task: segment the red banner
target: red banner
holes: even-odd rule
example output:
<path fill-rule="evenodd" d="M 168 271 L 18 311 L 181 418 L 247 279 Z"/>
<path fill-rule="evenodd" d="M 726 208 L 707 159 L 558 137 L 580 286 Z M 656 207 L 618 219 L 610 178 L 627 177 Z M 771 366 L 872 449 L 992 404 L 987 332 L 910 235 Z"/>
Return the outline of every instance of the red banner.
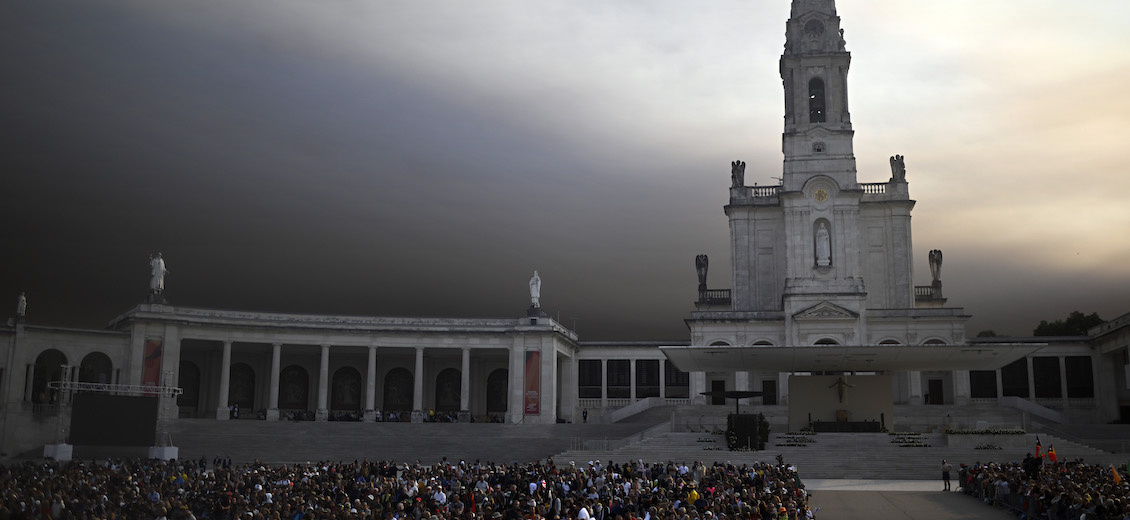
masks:
<path fill-rule="evenodd" d="M 143 363 L 142 385 L 159 386 L 161 382 L 162 349 L 163 341 L 160 339 L 148 339 L 145 344 Z"/>
<path fill-rule="evenodd" d="M 540 411 L 541 355 L 541 351 L 527 351 L 525 360 L 524 411 L 524 415 L 539 415 Z"/>

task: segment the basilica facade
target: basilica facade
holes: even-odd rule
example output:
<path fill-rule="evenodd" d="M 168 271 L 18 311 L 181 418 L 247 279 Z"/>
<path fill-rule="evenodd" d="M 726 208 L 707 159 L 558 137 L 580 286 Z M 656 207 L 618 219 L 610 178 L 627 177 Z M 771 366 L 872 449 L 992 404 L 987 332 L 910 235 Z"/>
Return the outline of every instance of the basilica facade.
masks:
<path fill-rule="evenodd" d="M 162 298 L 164 262 L 155 268 L 150 300 L 116 317 L 104 331 L 39 326 L 18 315 L 0 329 L 1 451 L 10 454 L 61 440 L 69 397 L 80 391 L 144 393 L 146 388 L 177 389 L 161 399 L 160 420 L 310 420 L 493 421 L 532 424 L 610 420 L 654 406 L 672 405 L 687 410 L 731 410 L 723 392 L 746 391 L 739 403 L 791 430 L 819 423 L 832 428 L 914 429 L 1031 423 L 1130 421 L 1130 314 L 1112 320 L 1077 338 L 966 338 L 967 313 L 942 294 L 943 252 L 913 245 L 911 182 L 903 156 L 890 157 L 890 172 L 862 172 L 873 181 L 860 183 L 855 161 L 848 89 L 850 57 L 833 0 L 794 0 L 780 63 L 784 102 L 782 182 L 775 186 L 746 186 L 744 162 L 732 162 L 728 189 L 723 171 L 710 189 L 729 190 L 730 287 L 711 288 L 709 256 L 696 259 L 699 288 L 687 323 L 690 337 L 683 343 L 581 341 L 577 334 L 539 311 L 536 300 L 516 303 L 516 316 L 493 319 L 374 317 L 235 311 L 171 305 Z M 930 269 L 931 285 L 914 286 L 914 268 Z"/>

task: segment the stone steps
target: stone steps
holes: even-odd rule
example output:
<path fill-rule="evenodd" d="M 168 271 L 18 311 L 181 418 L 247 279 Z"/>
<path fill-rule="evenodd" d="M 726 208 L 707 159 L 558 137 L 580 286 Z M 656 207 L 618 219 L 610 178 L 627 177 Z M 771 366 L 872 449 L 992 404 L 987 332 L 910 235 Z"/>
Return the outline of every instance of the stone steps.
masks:
<path fill-rule="evenodd" d="M 671 433 L 652 438 L 615 450 L 580 450 L 561 453 L 554 460 L 609 460 L 618 461 L 642 459 L 646 462 L 684 462 L 689 464 L 699 460 L 709 463 L 726 461 L 736 464 L 750 464 L 756 462 L 775 463 L 779 454 L 787 464 L 796 465 L 804 478 L 838 479 L 940 479 L 941 459 L 948 459 L 956 469 L 961 463 L 1021 461 L 1027 453 L 1034 451 L 1034 434 L 1030 447 L 1006 450 L 980 450 L 947 445 L 944 434 L 923 434 L 900 439 L 919 439 L 930 447 L 904 447 L 892 442 L 897 437 L 887 434 L 865 433 L 824 433 L 808 436 L 772 435 L 764 451 L 746 452 L 733 452 L 725 450 L 725 441 L 721 435 L 704 433 Z M 1040 434 L 1045 448 L 1054 443 L 1061 459 L 1081 457 L 1087 462 L 1107 464 L 1120 461 L 1122 457 L 1108 454 L 1050 435 Z M 814 440 L 802 446 L 776 446 L 791 437 Z"/>
<path fill-rule="evenodd" d="M 420 461 L 425 464 L 438 463 L 444 456 L 451 460 L 479 460 L 503 463 L 536 461 L 566 450 L 578 439 L 620 439 L 639 432 L 647 424 L 581 425 L 573 424 L 539 425 L 472 423 L 426 423 L 292 422 L 288 421 L 272 422 L 253 420 L 220 421 L 205 419 L 183 419 L 169 426 L 169 432 L 182 457 L 195 460 L 200 458 L 231 457 L 236 463 L 257 460 L 270 463 L 290 463 L 323 460 L 341 460 L 368 459 L 373 460 Z"/>

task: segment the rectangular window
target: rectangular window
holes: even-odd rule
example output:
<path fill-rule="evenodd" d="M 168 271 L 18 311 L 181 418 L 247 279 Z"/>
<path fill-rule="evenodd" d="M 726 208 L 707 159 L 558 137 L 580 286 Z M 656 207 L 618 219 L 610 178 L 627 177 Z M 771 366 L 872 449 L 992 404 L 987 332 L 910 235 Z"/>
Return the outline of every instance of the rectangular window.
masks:
<path fill-rule="evenodd" d="M 997 398 L 997 383 L 995 370 L 970 370 L 970 389 L 972 398 Z"/>
<path fill-rule="evenodd" d="M 659 360 L 636 360 L 636 398 L 659 397 L 659 373 L 660 365 Z"/>
<path fill-rule="evenodd" d="M 1035 395 L 1036 398 L 1058 398 L 1062 397 L 1061 390 L 1061 382 L 1059 362 L 1059 357 L 1040 356 L 1042 357 L 1032 357 Z"/>
<path fill-rule="evenodd" d="M 777 380 L 762 380 L 762 390 L 763 394 L 762 399 L 762 403 L 767 406 L 777 405 Z"/>
<path fill-rule="evenodd" d="M 630 384 L 630 361 L 625 359 L 619 360 L 608 360 L 607 365 L 607 372 L 608 398 L 629 398 L 631 389 Z"/>
<path fill-rule="evenodd" d="M 584 399 L 598 399 L 602 397 L 601 392 L 602 377 L 601 376 L 601 360 L 578 360 L 578 397 Z"/>
<path fill-rule="evenodd" d="M 1029 397 L 1028 386 L 1028 362 L 1027 358 L 1022 358 L 1001 368 L 1002 386 L 1002 394 L 1005 396 L 1013 396 L 1027 398 Z"/>
<path fill-rule="evenodd" d="M 681 371 L 672 363 L 668 360 L 664 360 L 665 380 L 665 396 L 668 398 L 689 398 L 689 373 Z"/>
<path fill-rule="evenodd" d="M 1091 357 L 1087 356 L 1067 356 L 1065 360 L 1066 377 L 1068 398 L 1095 398 Z"/>

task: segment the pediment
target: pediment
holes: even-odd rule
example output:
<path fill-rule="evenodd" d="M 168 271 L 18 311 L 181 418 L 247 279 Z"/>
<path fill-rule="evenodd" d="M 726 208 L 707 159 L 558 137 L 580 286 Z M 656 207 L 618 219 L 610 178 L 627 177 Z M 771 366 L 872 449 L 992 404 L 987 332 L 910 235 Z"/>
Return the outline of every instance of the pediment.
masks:
<path fill-rule="evenodd" d="M 822 302 L 811 307 L 801 311 L 793 315 L 793 320 L 856 320 L 859 316 L 859 314 L 829 302 Z"/>
<path fill-rule="evenodd" d="M 812 139 L 819 138 L 827 138 L 833 135 L 831 131 L 819 126 L 815 126 L 810 128 L 804 133 L 805 137 Z"/>

